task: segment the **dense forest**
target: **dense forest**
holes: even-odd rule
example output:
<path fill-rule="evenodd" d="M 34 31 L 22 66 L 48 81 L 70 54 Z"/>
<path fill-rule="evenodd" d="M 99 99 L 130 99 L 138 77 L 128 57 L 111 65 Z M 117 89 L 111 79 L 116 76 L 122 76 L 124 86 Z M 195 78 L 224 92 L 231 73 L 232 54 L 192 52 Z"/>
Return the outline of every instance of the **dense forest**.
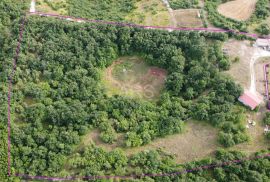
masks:
<path fill-rule="evenodd" d="M 218 13 L 217 9 L 218 5 L 227 1 L 219 0 L 207 0 L 205 4 L 205 8 L 208 12 L 208 18 L 209 20 L 214 26 L 223 28 L 228 29 L 230 29 L 242 31 L 247 31 L 248 26 L 255 23 L 259 23 L 262 20 L 266 19 L 270 14 L 269 0 L 259 0 L 257 1 L 255 10 L 251 18 L 246 21 L 239 21 L 232 19 L 226 17 Z"/>
<path fill-rule="evenodd" d="M 185 123 L 190 118 L 209 122 L 220 129 L 219 141 L 227 147 L 249 140 L 241 123 L 243 117 L 244 108 L 235 104 L 243 89 L 230 78 L 220 74 L 221 71 L 229 69 L 230 61 L 222 52 L 221 48 L 222 42 L 228 39 L 228 34 L 188 32 L 170 32 L 155 30 L 146 30 L 129 27 L 108 26 L 93 24 L 81 24 L 41 17 L 27 17 L 20 54 L 17 63 L 16 71 L 12 79 L 13 85 L 11 103 L 11 137 L 12 173 L 23 173 L 31 175 L 59 176 L 82 175 L 139 175 L 143 173 L 166 173 L 224 161 L 244 158 L 243 153 L 218 151 L 215 158 L 179 165 L 175 164 L 173 157 L 161 151 L 146 151 L 127 157 L 120 148 L 109 152 L 92 145 L 78 151 L 74 150 L 79 143 L 83 135 L 92 128 L 99 128 L 104 142 L 111 143 L 115 142 L 117 133 L 124 133 L 125 147 L 132 147 L 146 144 L 159 137 L 182 132 Z M 109 97 L 100 81 L 101 77 L 100 72 L 120 56 L 132 55 L 141 54 L 149 64 L 163 68 L 169 71 L 165 89 L 157 102 L 152 102 L 116 95 Z M 5 0 L 0 6 L 11 11 L 1 14 L 1 23 L 4 28 L 5 34 L 1 34 L 0 71 L 1 94 L 0 125 L 0 150 L 1 168 L 0 177 L 7 182 L 7 103 L 8 77 L 12 70 L 12 64 L 19 31 L 20 16 L 27 5 Z M 226 181 L 230 180 L 257 181 L 269 181 L 269 158 L 264 158 L 212 170 L 201 170 L 182 175 L 162 177 L 145 177 L 133 181 Z"/>

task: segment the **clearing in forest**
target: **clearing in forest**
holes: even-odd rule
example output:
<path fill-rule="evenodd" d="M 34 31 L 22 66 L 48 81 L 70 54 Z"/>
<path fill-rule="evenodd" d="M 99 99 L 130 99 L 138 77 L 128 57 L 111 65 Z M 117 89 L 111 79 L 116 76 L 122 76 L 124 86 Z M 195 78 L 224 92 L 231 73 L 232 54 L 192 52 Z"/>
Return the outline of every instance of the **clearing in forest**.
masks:
<path fill-rule="evenodd" d="M 226 17 L 240 21 L 243 21 L 248 20 L 251 16 L 255 9 L 256 3 L 257 0 L 236 0 L 234 1 L 230 1 L 225 3 L 218 6 L 218 12 Z"/>
<path fill-rule="evenodd" d="M 189 120 L 186 124 L 184 133 L 168 136 L 164 138 L 159 138 L 144 146 L 129 148 L 123 147 L 123 135 L 119 135 L 116 143 L 112 144 L 107 144 L 101 141 L 99 137 L 100 133 L 98 130 L 93 130 L 89 132 L 89 134 L 85 135 L 79 148 L 81 149 L 91 144 L 92 142 L 99 147 L 101 147 L 108 151 L 110 151 L 118 147 L 124 150 L 127 155 L 135 154 L 142 151 L 149 150 L 161 149 L 166 152 L 170 154 L 175 155 L 177 163 L 181 163 L 193 161 L 197 159 L 201 159 L 208 156 L 213 154 L 219 146 L 217 142 L 217 136 L 218 130 L 205 122 Z"/>
<path fill-rule="evenodd" d="M 149 66 L 143 59 L 136 56 L 130 57 L 124 57 L 120 58 L 114 62 L 111 66 L 107 68 L 103 74 L 103 80 L 105 87 L 107 90 L 109 95 L 122 94 L 128 96 L 150 100 L 154 100 L 158 98 L 161 91 L 164 87 L 164 85 L 167 73 L 166 70 L 155 67 Z"/>
<path fill-rule="evenodd" d="M 198 9 L 182 9 L 180 10 L 174 10 L 173 13 L 177 23 L 177 27 L 203 27 L 203 25 L 202 21 L 200 17 L 200 10 Z"/>

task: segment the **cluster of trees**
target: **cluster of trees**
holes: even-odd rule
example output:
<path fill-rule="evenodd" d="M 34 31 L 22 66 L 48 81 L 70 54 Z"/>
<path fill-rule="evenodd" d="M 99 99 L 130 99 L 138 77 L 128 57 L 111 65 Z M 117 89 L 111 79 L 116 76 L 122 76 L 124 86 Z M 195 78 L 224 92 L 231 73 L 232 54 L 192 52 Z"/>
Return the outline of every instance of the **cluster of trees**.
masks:
<path fill-rule="evenodd" d="M 270 163 L 269 157 L 259 157 L 266 155 L 268 151 L 262 151 L 251 156 L 252 160 L 247 160 L 246 156 L 242 153 L 234 151 L 230 151 L 230 152 L 222 150 L 217 151 L 214 158 L 210 158 L 199 161 L 187 163 L 182 165 L 177 165 L 174 160 L 174 157 L 165 153 L 160 150 L 154 150 L 141 152 L 130 157 L 127 157 L 122 150 L 118 149 L 108 152 L 105 151 L 92 145 L 82 152 L 74 154 L 69 160 L 67 165 L 67 170 L 72 171 L 76 171 L 71 175 L 90 176 L 134 176 L 127 181 L 137 181 L 135 182 L 147 181 L 151 182 L 156 181 L 206 181 L 217 181 L 221 182 L 234 181 L 241 181 L 254 182 L 269 181 L 270 179 L 269 173 L 270 169 L 269 165 Z M 162 175 L 155 177 L 150 174 L 173 174 L 180 171 L 189 171 L 189 169 L 194 170 L 193 172 L 183 173 L 172 175 Z M 205 166 L 211 166 L 216 164 L 220 167 L 206 169 L 198 167 Z M 65 169 L 59 173 L 64 176 L 68 175 L 67 171 Z M 234 160 L 244 160 L 239 163 L 230 163 Z M 149 174 L 151 175 L 140 176 L 143 174 Z"/>
<path fill-rule="evenodd" d="M 197 0 L 169 0 L 170 7 L 173 9 L 186 9 L 196 7 L 197 4 L 198 6 L 199 1 Z"/>
<path fill-rule="evenodd" d="M 224 16 L 218 13 L 217 9 L 218 5 L 224 2 L 225 1 L 219 0 L 207 0 L 205 4 L 205 8 L 208 12 L 208 18 L 213 25 L 223 28 L 228 29 L 232 29 L 242 31 L 247 31 L 248 24 L 249 25 L 253 23 L 257 23 L 264 19 L 265 19 L 269 16 L 270 12 L 269 7 L 269 1 L 267 0 L 259 0 L 257 1 L 255 10 L 253 14 L 249 20 L 245 21 L 238 21 L 233 19 L 227 18 Z"/>
<path fill-rule="evenodd" d="M 102 0 L 104 1 L 98 0 L 67 0 L 68 5 L 67 10 L 69 15 L 77 17 L 81 17 L 95 19 L 103 20 L 118 21 L 123 21 L 125 20 L 125 16 L 133 10 L 135 9 L 135 4 L 137 0 Z"/>
<path fill-rule="evenodd" d="M 151 142 L 154 138 L 181 132 L 183 128 L 184 121 L 191 117 L 200 120 L 206 120 L 223 130 L 224 145 L 228 146 L 245 141 L 245 132 L 239 125 L 239 113 L 234 106 L 242 89 L 229 78 L 220 75 L 220 71 L 227 70 L 230 64 L 229 60 L 222 52 L 220 43 L 228 38 L 226 34 L 199 32 L 169 32 L 157 30 L 147 30 L 135 28 L 87 24 L 68 23 L 60 20 L 37 17 L 28 17 L 21 52 L 13 80 L 12 113 L 12 163 L 17 172 L 35 175 L 57 175 L 80 140 L 80 136 L 84 135 L 90 127 L 101 129 L 101 138 L 108 143 L 113 143 L 117 138 L 116 133 L 125 133 L 125 143 L 127 147 L 139 146 Z M 120 96 L 108 97 L 100 81 L 100 70 L 108 66 L 121 55 L 141 54 L 149 64 L 167 69 L 169 73 L 165 89 L 160 98 L 156 103 Z M 1 78 L 3 82 L 7 82 L 7 76 L 11 67 L 12 59 L 6 59 L 0 70 L 3 76 Z M 6 42 L 13 42 L 14 37 L 9 37 Z M 232 139 L 228 145 L 226 137 Z M 4 51 L 10 51 L 8 45 Z M 206 44 L 208 38 L 212 42 Z M 14 27 L 16 34 L 18 29 Z"/>

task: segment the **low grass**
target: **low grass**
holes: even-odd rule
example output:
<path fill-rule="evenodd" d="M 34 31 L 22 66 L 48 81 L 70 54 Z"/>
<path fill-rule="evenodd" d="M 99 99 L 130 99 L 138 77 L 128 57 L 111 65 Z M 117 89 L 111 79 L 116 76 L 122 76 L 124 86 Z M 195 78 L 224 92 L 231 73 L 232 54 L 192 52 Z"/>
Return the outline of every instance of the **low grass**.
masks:
<path fill-rule="evenodd" d="M 251 127 L 247 129 L 247 132 L 250 138 L 249 142 L 243 143 L 232 147 L 230 150 L 238 150 L 248 154 L 252 154 L 253 153 L 264 149 L 268 149 L 270 146 L 269 140 L 267 140 L 264 134 L 264 128 L 265 126 L 262 121 L 264 116 L 267 111 L 266 112 L 266 107 L 262 106 L 259 110 L 258 112 L 247 111 L 246 115 L 252 120 L 256 122 L 256 125 L 254 126 L 249 125 Z M 248 120 L 243 124 L 248 125 Z"/>
<path fill-rule="evenodd" d="M 102 73 L 103 77 L 102 81 L 107 91 L 108 95 L 122 95 L 127 96 L 149 100 L 155 100 L 159 98 L 160 93 L 164 87 L 166 76 L 166 71 L 158 68 L 150 66 L 141 58 L 136 56 L 130 57 L 122 57 L 117 60 L 109 67 Z M 150 71 L 155 70 L 162 71 L 158 74 L 154 74 Z"/>
<path fill-rule="evenodd" d="M 177 23 L 178 28 L 179 27 L 203 27 L 203 23 L 201 18 L 198 15 L 200 14 L 200 10 L 198 9 L 184 9 L 182 10 L 174 10 L 173 13 Z"/>

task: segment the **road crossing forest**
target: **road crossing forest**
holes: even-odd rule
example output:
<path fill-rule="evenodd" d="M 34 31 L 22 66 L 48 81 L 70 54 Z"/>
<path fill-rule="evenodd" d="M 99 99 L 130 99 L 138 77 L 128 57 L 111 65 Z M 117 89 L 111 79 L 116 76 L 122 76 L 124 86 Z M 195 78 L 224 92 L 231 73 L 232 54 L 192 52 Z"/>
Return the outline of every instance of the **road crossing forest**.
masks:
<path fill-rule="evenodd" d="M 94 128 L 100 130 L 103 141 L 109 143 L 117 142 L 119 133 L 124 135 L 124 147 L 135 147 L 147 144 L 158 138 L 183 132 L 186 123 L 191 118 L 202 122 L 206 121 L 219 129 L 219 142 L 224 148 L 248 141 L 248 137 L 242 123 L 245 107 L 237 105 L 237 99 L 242 92 L 242 88 L 229 77 L 223 76 L 221 72 L 230 68 L 230 59 L 222 53 L 221 44 L 228 39 L 229 35 L 224 33 L 199 32 L 150 30 L 130 27 L 123 27 L 111 25 L 100 25 L 93 23 L 84 23 L 70 22 L 48 17 L 27 16 L 20 51 L 12 81 L 11 114 L 11 167 L 12 177 L 7 177 L 7 123 L 7 105 L 0 105 L 0 151 L 1 155 L 0 176 L 5 181 L 18 179 L 14 174 L 20 174 L 63 177 L 74 176 L 120 176 L 132 175 L 143 176 L 136 179 L 129 179 L 133 181 L 231 181 L 235 180 L 252 181 L 265 181 L 269 180 L 270 164 L 269 157 L 255 159 L 212 169 L 195 171 L 187 174 L 156 176 L 142 174 L 152 174 L 169 173 L 184 169 L 191 169 L 204 165 L 242 159 L 246 157 L 242 152 L 220 150 L 216 152 L 214 157 L 181 165 L 175 163 L 173 156 L 167 154 L 161 150 L 144 151 L 128 157 L 121 148 L 111 151 L 107 151 L 92 144 L 78 151 L 75 150 L 82 138 L 90 130 Z M 108 96 L 102 81 L 102 72 L 121 57 L 139 55 L 149 65 L 166 70 L 167 76 L 164 87 L 158 100 L 152 101 L 137 98 L 133 98 L 119 94 Z M 19 31 L 20 19 L 23 15 L 24 6 L 20 6 L 13 1 L 5 0 L 0 6 L 8 6 L 12 8 L 11 12 L 0 16 L 1 26 L 5 28 L 5 36 L 0 35 L 1 42 L 0 47 L 0 79 L 1 89 L 0 99 L 1 103 L 7 103 L 8 83 L 8 77 L 12 71 L 12 64 Z M 269 151 L 255 153 L 254 156 L 266 155 Z"/>

